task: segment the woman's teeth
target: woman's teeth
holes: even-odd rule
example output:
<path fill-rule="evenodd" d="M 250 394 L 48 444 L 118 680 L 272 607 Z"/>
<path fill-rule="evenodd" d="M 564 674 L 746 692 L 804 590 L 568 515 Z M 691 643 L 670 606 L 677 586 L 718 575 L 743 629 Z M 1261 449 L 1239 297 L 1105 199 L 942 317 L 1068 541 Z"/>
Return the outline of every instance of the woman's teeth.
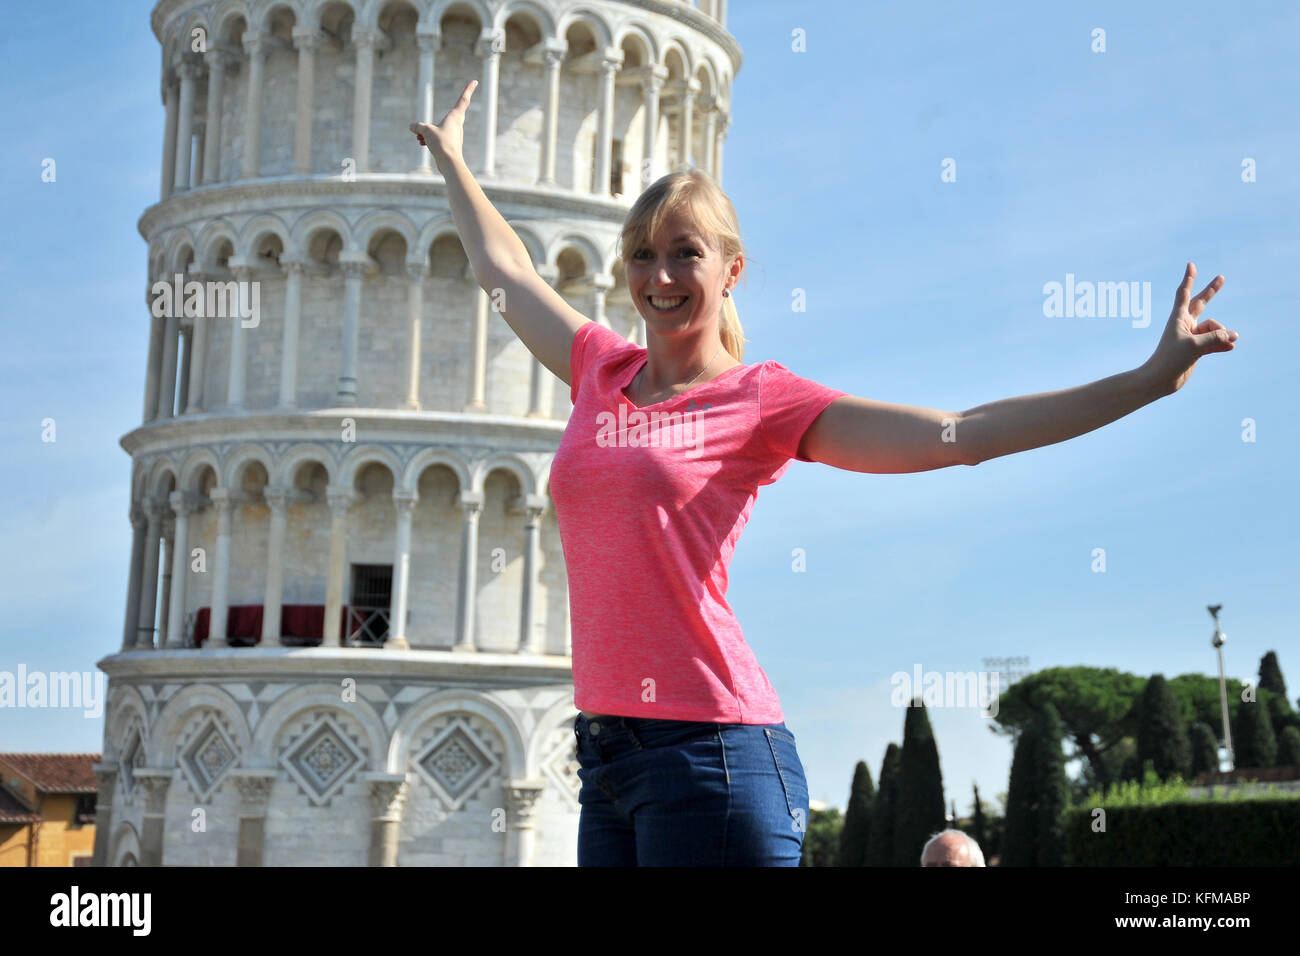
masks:
<path fill-rule="evenodd" d="M 650 296 L 651 305 L 658 310 L 665 311 L 673 310 L 684 303 L 688 297 L 684 296 L 665 298 Z"/>

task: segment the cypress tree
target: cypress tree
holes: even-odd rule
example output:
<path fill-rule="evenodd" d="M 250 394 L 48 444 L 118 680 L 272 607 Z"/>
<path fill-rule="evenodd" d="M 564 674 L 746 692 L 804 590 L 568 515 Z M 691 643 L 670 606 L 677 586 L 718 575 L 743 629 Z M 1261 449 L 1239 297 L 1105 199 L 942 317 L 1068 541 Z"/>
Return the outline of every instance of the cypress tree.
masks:
<path fill-rule="evenodd" d="M 870 834 L 867 856 L 868 866 L 893 866 L 893 839 L 896 805 L 898 797 L 898 778 L 901 766 L 901 749 L 891 742 L 886 749 L 879 778 L 879 787 L 871 819 Z"/>
<path fill-rule="evenodd" d="M 1154 674 L 1148 681 L 1140 701 L 1137 740 L 1137 758 L 1140 764 L 1151 759 L 1157 775 L 1163 780 L 1177 775 L 1186 779 L 1191 769 L 1192 753 L 1180 702 L 1161 674 Z"/>
<path fill-rule="evenodd" d="M 991 856 L 989 847 L 986 842 L 985 819 L 979 795 L 978 786 L 973 783 L 974 795 L 974 805 L 972 825 L 972 836 L 980 845 L 987 859 Z"/>
<path fill-rule="evenodd" d="M 923 848 L 930 835 L 945 828 L 945 811 L 938 753 L 929 719 L 921 699 L 917 698 L 905 711 L 904 735 L 895 818 L 893 857 L 895 866 L 910 867 L 918 866 Z"/>
<path fill-rule="evenodd" d="M 1192 775 L 1209 772 L 1217 772 L 1219 768 L 1218 743 L 1217 738 L 1212 728 L 1203 721 L 1198 721 L 1193 724 L 1190 736 L 1193 758 Z"/>
<path fill-rule="evenodd" d="M 1293 726 L 1287 726 L 1279 737 L 1277 766 L 1293 766 L 1300 765 L 1300 730 Z"/>
<path fill-rule="evenodd" d="M 859 761 L 856 766 L 843 826 L 841 830 L 837 866 L 858 867 L 867 865 L 872 811 L 876 795 L 869 768 L 865 761 Z"/>
<path fill-rule="evenodd" d="M 1037 856 L 1037 835 L 1033 813 L 1034 796 L 1033 792 L 1039 748 L 1036 743 L 1039 729 L 1035 721 L 1031 720 L 1024 725 L 1015 746 L 1010 774 L 1003 838 L 1000 855 L 1002 867 L 1032 866 Z"/>
<path fill-rule="evenodd" d="M 1039 754 L 1035 764 L 1038 827 L 1036 865 L 1058 867 L 1064 865 L 1065 834 L 1064 829 L 1064 814 L 1069 804 L 1070 794 L 1061 742 L 1064 731 L 1057 711 L 1053 704 L 1047 702 L 1042 705 L 1037 743 Z"/>
<path fill-rule="evenodd" d="M 1238 768 L 1262 768 L 1274 766 L 1277 756 L 1277 742 L 1268 708 L 1257 700 L 1242 702 L 1238 708 L 1238 721 L 1239 735 L 1233 735 L 1236 746 L 1235 763 Z"/>
<path fill-rule="evenodd" d="M 1270 650 L 1261 659 L 1259 671 L 1259 687 L 1279 695 L 1286 700 L 1286 686 L 1275 652 Z"/>

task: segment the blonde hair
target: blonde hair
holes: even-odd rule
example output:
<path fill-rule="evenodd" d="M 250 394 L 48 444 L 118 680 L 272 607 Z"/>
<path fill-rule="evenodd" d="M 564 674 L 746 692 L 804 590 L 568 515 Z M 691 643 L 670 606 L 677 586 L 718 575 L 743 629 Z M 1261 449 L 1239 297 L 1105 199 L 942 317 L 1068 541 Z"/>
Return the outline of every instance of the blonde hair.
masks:
<path fill-rule="evenodd" d="M 718 249 L 725 263 L 744 251 L 736 213 L 732 203 L 716 181 L 706 172 L 694 167 L 672 172 L 655 181 L 640 194 L 628 214 L 618 240 L 618 253 L 626 268 L 629 256 L 642 247 L 651 244 L 651 240 L 659 231 L 664 219 L 673 212 L 681 212 Z M 742 361 L 745 340 L 734 302 L 734 290 L 723 299 L 719 331 L 722 347 L 738 361 Z"/>

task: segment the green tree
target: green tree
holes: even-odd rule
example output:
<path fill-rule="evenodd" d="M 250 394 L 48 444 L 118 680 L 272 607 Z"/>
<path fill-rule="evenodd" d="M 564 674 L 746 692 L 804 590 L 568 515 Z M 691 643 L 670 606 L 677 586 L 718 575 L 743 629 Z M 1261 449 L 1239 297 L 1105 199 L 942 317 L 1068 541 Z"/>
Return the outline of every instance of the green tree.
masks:
<path fill-rule="evenodd" d="M 1193 775 L 1209 772 L 1217 772 L 1219 768 L 1218 740 L 1211 726 L 1203 721 L 1196 721 L 1192 726 L 1190 737 L 1193 761 L 1191 771 Z"/>
<path fill-rule="evenodd" d="M 1269 709 L 1261 700 L 1241 702 L 1237 709 L 1237 720 L 1238 734 L 1234 735 L 1236 767 L 1241 769 L 1270 767 L 1275 765 L 1277 754 L 1277 741 L 1272 725 Z"/>
<path fill-rule="evenodd" d="M 894 828 L 893 858 L 895 866 L 918 866 L 924 845 L 932 833 L 944 829 L 946 823 L 941 773 L 937 748 L 927 712 L 920 698 L 916 698 L 905 712 L 902 754 Z"/>
<path fill-rule="evenodd" d="M 974 797 L 972 828 L 972 836 L 979 843 L 987 861 L 991 856 L 991 849 L 987 841 L 986 823 L 977 785 L 973 783 Z"/>
<path fill-rule="evenodd" d="M 800 866 L 805 867 L 819 866 L 830 867 L 837 865 L 837 854 L 843 822 L 839 810 L 832 807 L 824 811 L 812 810 L 801 853 Z"/>
<path fill-rule="evenodd" d="M 856 766 L 847 808 L 841 833 L 837 865 L 846 867 L 857 866 L 866 866 L 870 837 L 871 817 L 876 794 L 869 768 L 865 761 L 859 761 Z"/>
<path fill-rule="evenodd" d="M 1286 698 L 1286 686 L 1275 651 L 1269 650 L 1261 659 L 1259 671 L 1259 687 Z"/>
<path fill-rule="evenodd" d="M 1287 726 L 1279 736 L 1277 766 L 1293 766 L 1300 765 L 1300 730 L 1293 726 Z"/>
<path fill-rule="evenodd" d="M 891 742 L 887 747 L 882 763 L 876 800 L 872 815 L 868 853 L 868 866 L 893 866 L 893 840 L 895 820 L 895 811 L 898 798 L 898 779 L 901 768 L 901 749 Z"/>
<path fill-rule="evenodd" d="M 1157 774 L 1162 780 L 1178 776 L 1185 779 L 1190 773 L 1192 757 L 1182 705 L 1161 674 L 1154 674 L 1149 678 L 1140 701 L 1137 740 L 1137 753 L 1139 762 L 1152 761 Z"/>
<path fill-rule="evenodd" d="M 1062 864 L 1064 849 L 1062 814 L 1069 803 L 1069 787 L 1065 772 L 1065 761 L 1060 744 L 1062 729 L 1054 705 L 1045 701 L 1037 718 L 1026 724 L 1014 750 L 1007 804 L 1005 832 L 1001 852 L 1001 866 L 1058 866 Z"/>

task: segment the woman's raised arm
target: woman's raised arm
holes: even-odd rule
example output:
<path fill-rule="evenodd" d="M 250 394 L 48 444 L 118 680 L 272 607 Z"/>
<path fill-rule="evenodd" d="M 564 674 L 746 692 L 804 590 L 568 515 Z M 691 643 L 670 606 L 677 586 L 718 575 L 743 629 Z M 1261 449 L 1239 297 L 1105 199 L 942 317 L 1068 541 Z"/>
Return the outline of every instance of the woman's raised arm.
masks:
<path fill-rule="evenodd" d="M 491 296 L 491 306 L 500 313 L 532 354 L 567 385 L 570 380 L 570 359 L 574 334 L 588 319 L 570 306 L 536 271 L 524 243 L 486 197 L 463 160 L 464 117 L 477 81 L 471 80 L 441 124 L 411 123 L 409 128 L 423 146 L 429 148 L 446 183 L 449 204 L 462 245 L 468 257 L 478 285 Z"/>

